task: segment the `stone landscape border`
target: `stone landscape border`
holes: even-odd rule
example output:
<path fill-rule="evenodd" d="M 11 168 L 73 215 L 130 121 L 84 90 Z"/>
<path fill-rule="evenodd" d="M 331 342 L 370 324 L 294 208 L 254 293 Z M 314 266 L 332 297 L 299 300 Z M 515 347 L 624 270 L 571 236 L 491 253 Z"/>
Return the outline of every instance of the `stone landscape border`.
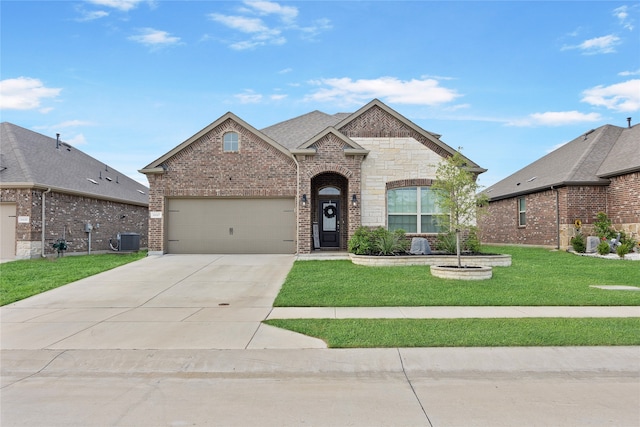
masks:
<path fill-rule="evenodd" d="M 441 254 L 423 255 L 389 256 L 381 256 L 357 255 L 350 253 L 349 256 L 353 264 L 367 266 L 398 266 L 421 265 L 457 265 L 457 259 L 456 255 L 445 255 Z M 496 266 L 503 267 L 511 266 L 511 255 L 505 254 L 498 254 L 494 255 L 461 255 L 461 264 L 471 266 L 492 267 Z"/>

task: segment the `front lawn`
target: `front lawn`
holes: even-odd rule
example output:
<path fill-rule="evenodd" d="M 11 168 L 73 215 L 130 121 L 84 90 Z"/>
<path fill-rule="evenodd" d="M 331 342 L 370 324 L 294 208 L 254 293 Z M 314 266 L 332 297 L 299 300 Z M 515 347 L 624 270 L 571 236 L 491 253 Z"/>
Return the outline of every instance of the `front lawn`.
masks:
<path fill-rule="evenodd" d="M 345 307 L 412 306 L 593 306 L 640 305 L 640 291 L 615 291 L 592 288 L 591 285 L 627 285 L 640 286 L 640 262 L 604 259 L 577 256 L 566 252 L 535 248 L 509 247 L 485 247 L 486 252 L 512 254 L 512 267 L 493 267 L 493 279 L 485 281 L 461 281 L 440 279 L 431 276 L 428 266 L 372 267 L 353 265 L 349 260 L 327 261 L 296 261 L 273 306 L 288 307 L 296 306 L 305 307 L 340 306 Z"/>
<path fill-rule="evenodd" d="M 332 348 L 410 347 L 468 347 L 491 346 L 587 346 L 640 345 L 640 318 L 527 318 L 507 319 L 498 319 L 277 319 L 265 321 L 269 325 L 279 327 L 322 339 Z"/>
<path fill-rule="evenodd" d="M 0 264 L 0 305 L 5 305 L 28 297 L 99 273 L 144 258 L 147 254 L 146 250 L 135 253 L 119 254 L 112 253 L 106 254 L 70 256 L 58 258 L 44 258 L 14 261 Z"/>

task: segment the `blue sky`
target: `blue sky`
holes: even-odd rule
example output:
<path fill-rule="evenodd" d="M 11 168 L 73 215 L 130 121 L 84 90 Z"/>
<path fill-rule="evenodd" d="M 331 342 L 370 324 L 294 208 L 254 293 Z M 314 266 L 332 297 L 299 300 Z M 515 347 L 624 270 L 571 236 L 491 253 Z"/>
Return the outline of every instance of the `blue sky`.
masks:
<path fill-rule="evenodd" d="M 640 4 L 636 1 L 320 1 L 289 2 L 261 1 L 168 1 L 162 0 L 0 1 L 1 36 L 0 119 L 51 136 L 61 133 L 61 139 L 147 185 L 139 170 L 230 110 L 258 129 L 316 110 L 328 113 L 353 112 L 376 97 L 424 129 L 442 135 L 441 139 L 487 169 L 479 181 L 487 187 L 585 132 L 605 124 L 627 126 L 627 116 L 640 123 Z"/>

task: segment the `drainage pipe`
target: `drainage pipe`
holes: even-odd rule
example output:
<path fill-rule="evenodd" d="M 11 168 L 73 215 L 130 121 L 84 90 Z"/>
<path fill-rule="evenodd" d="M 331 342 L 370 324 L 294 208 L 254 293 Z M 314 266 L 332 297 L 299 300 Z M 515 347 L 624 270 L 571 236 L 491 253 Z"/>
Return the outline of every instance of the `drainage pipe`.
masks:
<path fill-rule="evenodd" d="M 556 199 L 556 231 L 557 237 L 556 235 L 557 242 L 556 249 L 560 250 L 560 223 L 559 202 L 559 193 L 558 189 L 553 187 L 552 185 L 550 190 L 555 191 Z"/>
<path fill-rule="evenodd" d="M 48 188 L 47 190 L 42 193 L 42 201 L 41 199 L 42 210 L 41 221 L 42 219 L 41 232 L 41 257 L 45 257 L 45 229 L 46 217 L 45 208 L 46 194 L 51 192 L 51 188 Z"/>

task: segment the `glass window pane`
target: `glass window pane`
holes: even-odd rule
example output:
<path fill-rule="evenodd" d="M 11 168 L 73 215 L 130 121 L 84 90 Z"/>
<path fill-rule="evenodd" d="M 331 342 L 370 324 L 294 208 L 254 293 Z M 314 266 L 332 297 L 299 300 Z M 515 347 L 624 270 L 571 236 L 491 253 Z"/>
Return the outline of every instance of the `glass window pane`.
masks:
<path fill-rule="evenodd" d="M 401 229 L 408 233 L 417 233 L 417 215 L 390 215 L 388 228 L 390 231 L 394 231 L 398 229 Z"/>
<path fill-rule="evenodd" d="M 223 146 L 223 150 L 226 151 L 238 151 L 238 134 L 234 132 L 229 132 L 224 135 Z"/>
<path fill-rule="evenodd" d="M 440 213 L 441 211 L 439 207 L 436 203 L 437 197 L 437 193 L 428 187 L 421 187 L 421 213 Z"/>
<path fill-rule="evenodd" d="M 446 227 L 440 219 L 438 215 L 421 215 L 421 233 L 435 233 L 446 232 Z"/>
<path fill-rule="evenodd" d="M 414 187 L 410 188 L 402 188 L 388 191 L 388 214 L 399 213 L 417 213 L 417 189 Z"/>
<path fill-rule="evenodd" d="M 325 187 L 319 190 L 319 195 L 340 195 L 340 189 L 339 189 L 335 187 Z"/>

